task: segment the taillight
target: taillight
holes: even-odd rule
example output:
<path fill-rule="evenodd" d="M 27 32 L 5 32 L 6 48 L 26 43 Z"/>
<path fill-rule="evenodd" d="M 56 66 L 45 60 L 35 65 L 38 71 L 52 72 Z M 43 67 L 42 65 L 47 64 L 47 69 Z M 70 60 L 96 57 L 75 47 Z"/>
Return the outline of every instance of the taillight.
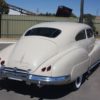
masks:
<path fill-rule="evenodd" d="M 51 64 L 50 66 L 42 68 L 41 71 L 43 72 L 52 70 L 51 69 Z"/>
<path fill-rule="evenodd" d="M 49 66 L 48 68 L 47 66 L 47 71 L 50 71 L 51 70 L 51 66 Z"/>
<path fill-rule="evenodd" d="M 43 72 L 46 70 L 46 67 L 45 67 L 40 70 Z"/>
<path fill-rule="evenodd" d="M 1 65 L 4 65 L 5 63 L 4 59 L 2 62 L 1 60 Z"/>

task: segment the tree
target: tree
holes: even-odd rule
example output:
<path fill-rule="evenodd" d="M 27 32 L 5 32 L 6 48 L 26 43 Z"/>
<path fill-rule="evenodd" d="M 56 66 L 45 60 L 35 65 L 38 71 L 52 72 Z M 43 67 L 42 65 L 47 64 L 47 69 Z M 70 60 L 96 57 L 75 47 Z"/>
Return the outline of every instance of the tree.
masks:
<path fill-rule="evenodd" d="M 0 0 L 0 13 L 3 14 L 8 14 L 9 13 L 9 9 L 8 4 L 4 1 L 6 0 Z"/>
<path fill-rule="evenodd" d="M 84 14 L 84 19 L 86 24 L 90 25 L 92 27 L 93 31 L 96 31 L 96 29 L 94 25 L 94 22 L 93 22 L 95 18 L 96 17 L 90 14 Z"/>

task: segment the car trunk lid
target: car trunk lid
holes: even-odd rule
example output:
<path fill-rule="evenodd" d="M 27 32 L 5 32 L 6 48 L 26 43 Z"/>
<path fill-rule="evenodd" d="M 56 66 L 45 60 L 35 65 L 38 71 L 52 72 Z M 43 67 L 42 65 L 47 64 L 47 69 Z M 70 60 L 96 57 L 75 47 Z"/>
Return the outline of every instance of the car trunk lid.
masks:
<path fill-rule="evenodd" d="M 35 37 L 31 38 L 33 37 L 29 37 L 25 38 L 22 38 L 16 45 L 12 53 L 8 62 L 8 65 L 6 65 L 10 67 L 14 68 L 12 67 L 18 67 L 16 68 L 27 70 L 32 69 L 30 70 L 35 71 L 39 66 L 52 57 L 57 53 L 57 47 L 55 43 L 51 41 L 44 38 Z"/>

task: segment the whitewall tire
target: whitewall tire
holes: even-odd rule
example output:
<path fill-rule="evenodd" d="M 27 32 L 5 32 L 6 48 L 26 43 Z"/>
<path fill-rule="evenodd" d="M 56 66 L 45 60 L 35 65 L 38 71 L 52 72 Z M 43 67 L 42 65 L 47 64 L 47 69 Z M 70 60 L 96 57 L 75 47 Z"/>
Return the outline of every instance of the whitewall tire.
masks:
<path fill-rule="evenodd" d="M 81 76 L 79 76 L 72 84 L 73 89 L 76 90 L 80 88 L 82 84 L 83 79 L 83 75 Z"/>

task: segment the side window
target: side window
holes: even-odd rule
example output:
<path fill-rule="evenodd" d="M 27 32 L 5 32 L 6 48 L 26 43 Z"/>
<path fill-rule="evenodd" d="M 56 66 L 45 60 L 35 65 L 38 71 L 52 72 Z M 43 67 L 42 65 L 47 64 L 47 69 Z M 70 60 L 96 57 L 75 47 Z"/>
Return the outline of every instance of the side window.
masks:
<path fill-rule="evenodd" d="M 87 37 L 89 38 L 93 37 L 93 31 L 91 29 L 87 29 Z"/>
<path fill-rule="evenodd" d="M 86 37 L 85 30 L 81 30 L 83 31 L 80 31 L 77 35 L 75 39 L 77 41 L 81 40 L 86 39 Z"/>

